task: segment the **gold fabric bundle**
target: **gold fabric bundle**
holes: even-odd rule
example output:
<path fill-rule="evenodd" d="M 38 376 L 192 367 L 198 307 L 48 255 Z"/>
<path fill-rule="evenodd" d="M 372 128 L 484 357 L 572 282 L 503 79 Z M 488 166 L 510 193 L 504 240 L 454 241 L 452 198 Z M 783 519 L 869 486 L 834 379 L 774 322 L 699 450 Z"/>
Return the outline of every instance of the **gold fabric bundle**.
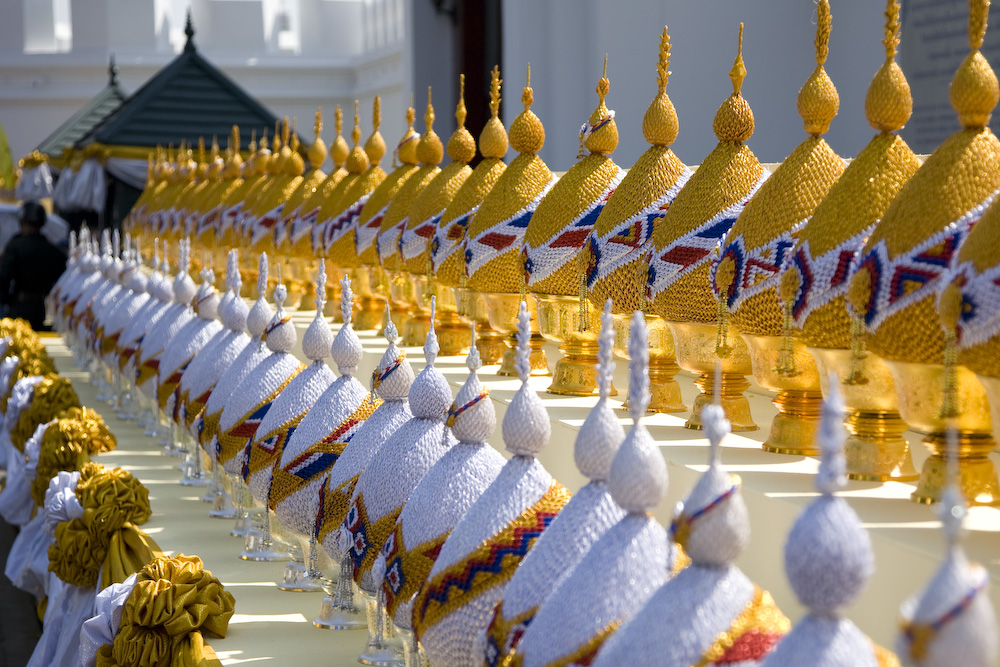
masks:
<path fill-rule="evenodd" d="M 203 632 L 225 638 L 236 600 L 223 587 L 220 581 L 204 568 L 200 558 L 180 555 L 176 557 L 159 556 L 138 571 L 136 582 L 123 607 L 118 633 L 112 644 L 101 646 L 96 655 L 97 667 L 207 667 L 221 664 L 214 651 L 205 643 Z"/>
<path fill-rule="evenodd" d="M 25 443 L 33 434 L 37 426 L 54 418 L 61 412 L 70 408 L 80 407 L 80 402 L 70 380 L 61 377 L 54 373 L 50 373 L 40 382 L 35 386 L 32 400 L 29 406 L 22 411 L 16 424 L 11 430 L 10 436 L 13 444 L 18 451 L 23 452 Z"/>
<path fill-rule="evenodd" d="M 119 468 L 99 470 L 95 475 L 91 467 L 86 478 L 82 475 L 75 491 L 84 510 L 82 517 L 59 523 L 56 528 L 55 540 L 49 548 L 49 569 L 65 582 L 83 588 L 95 587 L 99 576 L 103 586 L 121 582 L 161 552 L 157 544 L 136 526 L 146 522 L 151 513 L 147 489 L 131 474 Z"/>

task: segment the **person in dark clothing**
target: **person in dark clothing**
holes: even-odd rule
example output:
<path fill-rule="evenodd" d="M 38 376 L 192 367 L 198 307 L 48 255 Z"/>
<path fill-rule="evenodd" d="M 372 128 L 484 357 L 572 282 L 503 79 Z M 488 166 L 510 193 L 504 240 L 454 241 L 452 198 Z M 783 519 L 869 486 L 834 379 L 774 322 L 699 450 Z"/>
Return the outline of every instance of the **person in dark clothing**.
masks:
<path fill-rule="evenodd" d="M 9 241 L 0 260 L 0 303 L 5 306 L 9 316 L 26 319 L 34 330 L 40 331 L 44 329 L 45 309 L 45 298 L 65 268 L 67 257 L 39 232 L 46 221 L 47 213 L 41 205 L 33 201 L 27 201 L 22 204 L 20 215 L 20 232 Z"/>

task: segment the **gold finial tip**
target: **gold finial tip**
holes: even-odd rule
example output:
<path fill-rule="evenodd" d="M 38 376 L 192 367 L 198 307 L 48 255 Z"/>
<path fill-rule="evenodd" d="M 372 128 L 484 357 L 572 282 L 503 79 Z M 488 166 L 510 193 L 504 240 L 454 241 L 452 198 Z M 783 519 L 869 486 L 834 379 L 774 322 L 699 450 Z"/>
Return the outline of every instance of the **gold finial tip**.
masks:
<path fill-rule="evenodd" d="M 899 16 L 900 10 L 899 0 L 888 0 L 885 15 L 886 20 L 884 28 L 884 38 L 882 42 L 885 48 L 886 61 L 892 61 L 896 54 L 897 48 L 900 42 L 899 34 L 900 24 Z"/>
<path fill-rule="evenodd" d="M 970 50 L 977 51 L 982 47 L 987 25 L 990 4 L 990 0 L 970 0 L 970 11 L 968 31 Z"/>
<path fill-rule="evenodd" d="M 427 95 L 427 106 L 424 117 L 426 128 L 430 130 L 435 119 L 435 115 L 432 103 L 432 91 L 431 86 L 428 86 Z"/>
<path fill-rule="evenodd" d="M 456 109 L 455 115 L 459 131 L 464 127 L 465 120 L 467 116 L 467 111 L 464 98 L 465 77 L 464 73 L 460 75 L 460 81 L 459 100 Z"/>
<path fill-rule="evenodd" d="M 342 134 L 343 113 L 341 108 L 339 104 L 335 108 L 335 128 L 337 136 Z"/>
<path fill-rule="evenodd" d="M 825 62 L 828 56 L 829 44 L 829 39 L 832 29 L 832 16 L 829 3 L 829 0 L 820 0 L 817 6 L 817 26 L 815 42 L 816 52 L 816 61 L 818 65 L 822 66 Z"/>
<path fill-rule="evenodd" d="M 742 49 L 744 25 L 741 21 L 739 28 L 738 43 L 738 52 L 729 76 L 733 84 L 733 91 L 734 95 L 740 94 L 742 85 L 747 73 L 742 54 Z"/>
<path fill-rule="evenodd" d="M 499 75 L 499 68 L 495 65 L 491 73 L 490 96 L 490 103 L 491 117 L 495 118 L 498 116 L 499 106 L 501 99 L 500 95 L 502 80 Z"/>
<path fill-rule="evenodd" d="M 669 79 L 670 73 L 669 69 L 671 45 L 667 26 L 664 26 L 661 36 L 659 51 L 659 56 L 657 66 L 657 73 L 658 93 L 663 94 Z"/>
<path fill-rule="evenodd" d="M 522 102 L 526 111 L 529 110 L 533 102 L 533 91 L 531 87 L 531 80 L 530 63 L 527 64 L 526 83 L 522 93 Z"/>
<path fill-rule="evenodd" d="M 314 124 L 314 132 L 316 137 L 319 138 L 322 131 L 323 124 L 322 115 L 322 111 L 321 107 L 316 109 Z"/>

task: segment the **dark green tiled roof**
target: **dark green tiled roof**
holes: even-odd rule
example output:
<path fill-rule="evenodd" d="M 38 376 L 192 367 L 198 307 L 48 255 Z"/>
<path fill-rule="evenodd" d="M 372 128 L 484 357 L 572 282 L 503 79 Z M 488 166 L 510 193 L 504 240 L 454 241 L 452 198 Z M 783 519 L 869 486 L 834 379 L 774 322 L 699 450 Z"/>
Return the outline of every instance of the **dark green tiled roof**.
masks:
<path fill-rule="evenodd" d="M 37 150 L 54 158 L 58 157 L 66 146 L 72 146 L 87 134 L 106 117 L 120 107 L 127 96 L 112 76 L 111 82 L 97 95 L 89 101 L 70 118 L 38 145 Z"/>
<path fill-rule="evenodd" d="M 193 147 L 201 136 L 208 140 L 215 134 L 223 144 L 234 123 L 240 127 L 242 148 L 247 148 L 252 129 L 260 136 L 266 128 L 272 134 L 276 117 L 233 81 L 203 58 L 197 51 L 190 38 L 183 52 L 141 87 L 116 110 L 75 143 L 78 148 L 96 142 L 107 145 L 148 147 L 178 145 L 184 140 Z"/>

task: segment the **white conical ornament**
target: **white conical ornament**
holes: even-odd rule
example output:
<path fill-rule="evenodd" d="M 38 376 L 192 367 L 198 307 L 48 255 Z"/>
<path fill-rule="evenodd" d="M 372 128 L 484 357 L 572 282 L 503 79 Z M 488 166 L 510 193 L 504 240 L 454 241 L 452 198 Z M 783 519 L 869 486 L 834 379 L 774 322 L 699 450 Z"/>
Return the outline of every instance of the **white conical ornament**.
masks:
<path fill-rule="evenodd" d="M 643 314 L 637 311 L 633 318 L 629 345 L 630 367 L 629 398 L 634 426 L 625 437 L 612 462 L 608 483 L 611 494 L 616 503 L 628 513 L 607 530 L 545 601 L 524 633 L 519 650 L 524 667 L 592 661 L 602 645 L 668 578 L 671 559 L 666 530 L 649 514 L 661 501 L 667 490 L 666 462 L 642 421 L 649 398 L 648 379 L 648 334 Z"/>
<path fill-rule="evenodd" d="M 769 593 L 756 587 L 733 563 L 749 541 L 749 515 L 739 491 L 739 478 L 725 473 L 720 465 L 719 444 L 731 429 L 721 405 L 714 403 L 704 407 L 701 416 L 704 430 L 710 442 L 709 467 L 683 502 L 678 504 L 671 530 L 672 536 L 691 558 L 691 564 L 663 585 L 636 614 L 611 636 L 600 650 L 594 666 L 609 667 L 627 662 L 675 667 L 698 665 L 758 664 L 787 632 L 791 625 L 774 603 Z M 715 378 L 718 383 L 722 372 L 717 368 Z"/>
<path fill-rule="evenodd" d="M 548 441 L 551 425 L 541 400 L 528 384 L 531 325 L 526 303 L 522 301 L 519 312 L 515 365 L 522 383 L 507 409 L 502 426 L 505 445 L 514 456 L 505 464 L 493 482 L 470 508 L 448 537 L 441 549 L 427 582 L 415 598 L 413 616 L 414 630 L 433 664 L 450 665 L 482 664 L 486 657 L 486 633 L 493 607 L 501 598 L 512 575 L 539 537 L 570 498 L 570 493 L 550 475 L 536 457 Z"/>
<path fill-rule="evenodd" d="M 257 298 L 250 310 L 247 319 L 247 329 L 251 337 L 258 341 L 263 348 L 263 341 L 262 336 L 273 316 L 274 312 L 267 301 L 268 261 L 266 253 L 262 252 L 259 259 L 257 286 Z"/>
<path fill-rule="evenodd" d="M 322 363 L 324 359 L 330 356 L 334 337 L 329 324 L 326 320 L 324 313 L 326 290 L 326 277 L 325 262 L 320 261 L 318 268 L 315 299 L 316 305 L 316 315 L 303 335 L 303 352 L 307 358 L 316 363 Z"/>
<path fill-rule="evenodd" d="M 613 349 L 615 334 L 609 299 L 602 314 L 602 326 L 598 339 L 598 375 L 599 400 L 587 416 L 576 437 L 574 457 L 580 471 L 591 481 L 578 490 L 541 536 L 515 572 L 494 612 L 487 631 L 486 661 L 496 665 L 499 659 L 516 651 L 525 630 L 530 624 L 539 608 L 600 537 L 624 516 L 624 512 L 611 497 L 607 482 L 613 459 L 626 434 L 609 402 L 612 374 L 614 370 Z"/>
<path fill-rule="evenodd" d="M 331 349 L 331 356 L 341 376 L 352 376 L 356 373 L 358 365 L 363 357 L 363 349 L 360 339 L 354 330 L 352 322 L 354 293 L 351 288 L 351 279 L 345 274 L 340 281 L 341 289 L 341 301 L 342 325 L 334 339 Z"/>
<path fill-rule="evenodd" d="M 820 667 L 877 666 L 874 645 L 843 613 L 863 590 L 874 569 L 874 559 L 869 536 L 857 515 L 844 500 L 834 494 L 846 485 L 843 445 L 846 439 L 843 423 L 843 401 L 839 392 L 839 379 L 832 373 L 828 392 L 823 404 L 822 420 L 817 437 L 821 451 L 821 461 L 815 484 L 822 495 L 804 509 L 790 531 L 785 548 L 786 575 L 801 604 L 809 609 L 809 613 L 798 622 L 765 661 L 766 667 L 783 667 L 808 663 Z"/>
<path fill-rule="evenodd" d="M 449 408 L 446 424 L 458 442 L 445 452 L 414 489 L 398 518 L 393 534 L 385 544 L 372 572 L 386 572 L 381 582 L 387 608 L 398 628 L 411 629 L 413 598 L 427 579 L 434 563 L 434 556 L 466 512 L 493 481 L 505 462 L 501 455 L 486 443 L 496 427 L 495 410 L 488 391 L 481 385 L 476 371 L 482 366 L 475 344 L 475 329 L 472 325 L 472 345 L 466 361 L 469 375 Z"/>
<path fill-rule="evenodd" d="M 948 431 L 949 470 L 951 481 L 943 493 L 939 509 L 947 550 L 944 562 L 925 589 L 902 604 L 902 631 L 897 640 L 897 651 L 901 662 L 909 667 L 942 667 L 956 665 L 971 667 L 987 667 L 996 663 L 998 654 L 997 617 L 988 595 L 989 575 L 981 565 L 969 562 L 960 543 L 963 521 L 967 511 L 964 497 L 957 483 L 958 432 L 953 424 Z"/>

